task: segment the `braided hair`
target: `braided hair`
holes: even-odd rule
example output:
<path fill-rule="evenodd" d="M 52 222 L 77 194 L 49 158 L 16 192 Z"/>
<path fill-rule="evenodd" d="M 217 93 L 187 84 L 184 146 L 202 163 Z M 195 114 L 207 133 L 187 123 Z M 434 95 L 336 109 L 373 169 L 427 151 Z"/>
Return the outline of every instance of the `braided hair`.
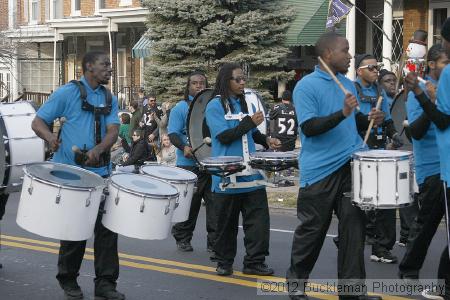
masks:
<path fill-rule="evenodd" d="M 233 78 L 232 74 L 234 70 L 243 68 L 237 63 L 225 63 L 220 69 L 217 76 L 215 86 L 214 93 L 212 94 L 219 96 L 225 113 L 228 111 L 228 106 L 232 113 L 235 113 L 234 109 L 229 99 L 231 97 L 229 81 Z M 248 110 L 244 94 L 236 96 L 239 98 L 243 114 L 244 113 L 248 113 Z"/>
<path fill-rule="evenodd" d="M 208 88 L 208 83 L 207 78 L 205 73 L 199 70 L 195 70 L 188 75 L 184 93 L 184 98 L 182 98 L 186 101 L 189 101 L 189 88 L 191 80 L 192 77 L 198 75 L 203 76 L 205 79 L 206 86 L 204 87 Z"/>

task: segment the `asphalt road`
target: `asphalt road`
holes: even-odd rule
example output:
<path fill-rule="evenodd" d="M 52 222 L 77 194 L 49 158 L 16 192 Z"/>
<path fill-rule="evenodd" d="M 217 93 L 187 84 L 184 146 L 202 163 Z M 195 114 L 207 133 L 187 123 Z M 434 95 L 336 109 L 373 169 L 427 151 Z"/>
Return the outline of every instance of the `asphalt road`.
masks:
<path fill-rule="evenodd" d="M 118 290 L 126 294 L 127 299 L 245 299 L 287 299 L 287 296 L 258 296 L 257 291 L 256 276 L 249 276 L 241 273 L 244 251 L 242 229 L 239 234 L 237 255 L 234 266 L 235 274 L 230 277 L 222 277 L 215 275 L 215 264 L 209 261 L 209 254 L 206 250 L 205 223 L 204 207 L 202 208 L 192 242 L 195 252 L 185 253 L 177 251 L 174 240 L 170 237 L 162 241 L 146 241 L 120 237 L 119 246 L 121 265 Z M 19 194 L 13 194 L 8 202 L 6 214 L 1 224 L 2 246 L 0 253 L 0 262 L 5 266 L 0 271 L 0 300 L 32 299 L 36 300 L 63 299 L 63 294 L 55 279 L 58 248 L 58 241 L 48 239 L 24 231 L 15 222 Z M 271 212 L 271 231 L 270 254 L 266 262 L 275 269 L 275 276 L 269 278 L 275 282 L 283 280 L 289 261 L 292 238 L 292 233 L 298 222 L 293 212 L 287 213 Z M 317 263 L 310 277 L 312 282 L 316 279 L 336 278 L 336 262 L 337 252 L 331 237 L 337 233 L 337 220 L 334 218 Z M 444 226 L 440 227 L 431 246 L 421 274 L 421 278 L 435 278 L 439 257 L 446 242 Z M 92 244 L 90 239 L 79 278 L 79 282 L 87 299 L 94 299 L 93 282 L 94 274 Z M 368 278 L 397 279 L 397 264 L 388 265 L 369 261 L 371 247 L 366 245 L 366 269 Z M 401 259 L 405 249 L 395 245 L 393 253 Z M 311 294 L 315 298 L 328 299 L 337 297 L 322 294 Z M 402 298 L 390 296 L 383 298 L 400 300 Z"/>

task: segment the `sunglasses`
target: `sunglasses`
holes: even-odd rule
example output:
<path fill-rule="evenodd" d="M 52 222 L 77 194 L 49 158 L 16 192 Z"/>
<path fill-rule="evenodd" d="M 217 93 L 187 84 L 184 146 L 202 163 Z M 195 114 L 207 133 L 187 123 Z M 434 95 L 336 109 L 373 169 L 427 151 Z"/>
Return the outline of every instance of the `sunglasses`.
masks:
<path fill-rule="evenodd" d="M 140 135 L 135 134 L 131 135 L 134 136 L 140 137 L 138 136 Z"/>
<path fill-rule="evenodd" d="M 376 71 L 380 71 L 382 67 L 382 65 L 376 65 L 370 64 L 368 65 L 360 66 L 359 69 L 363 69 L 366 68 L 370 71 L 372 72 L 376 70 Z"/>
<path fill-rule="evenodd" d="M 243 76 L 238 76 L 240 77 L 231 77 L 230 80 L 234 80 L 236 83 L 245 82 L 247 81 L 247 77 Z"/>

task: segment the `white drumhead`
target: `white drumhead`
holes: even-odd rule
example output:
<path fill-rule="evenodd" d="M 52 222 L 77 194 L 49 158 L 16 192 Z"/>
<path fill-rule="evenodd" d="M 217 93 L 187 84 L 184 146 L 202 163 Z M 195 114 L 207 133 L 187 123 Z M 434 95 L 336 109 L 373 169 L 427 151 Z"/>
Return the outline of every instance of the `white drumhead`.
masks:
<path fill-rule="evenodd" d="M 201 164 L 204 165 L 224 165 L 236 163 L 240 163 L 244 162 L 243 157 L 237 156 L 218 156 L 216 157 L 208 157 L 202 160 L 201 159 Z"/>
<path fill-rule="evenodd" d="M 412 156 L 412 152 L 408 151 L 394 150 L 370 150 L 368 151 L 363 151 L 357 152 L 353 154 L 353 157 L 358 158 L 362 158 L 381 159 L 397 159 L 399 160 L 408 159 Z"/>
<path fill-rule="evenodd" d="M 37 163 L 26 165 L 23 171 L 30 176 L 43 181 L 66 187 L 70 187 L 82 189 L 92 189 L 104 185 L 104 179 L 100 176 L 90 171 L 74 166 L 63 164 L 48 162 L 41 163 Z"/>
<path fill-rule="evenodd" d="M 192 172 L 182 169 L 183 168 L 172 167 L 161 165 L 145 165 L 141 167 L 141 172 L 146 175 L 147 175 L 164 180 L 167 180 L 173 182 L 192 182 L 197 180 L 197 176 Z"/>
<path fill-rule="evenodd" d="M 116 174 L 110 177 L 111 182 L 120 188 L 133 192 L 150 196 L 148 197 L 154 196 L 159 198 L 164 197 L 176 197 L 178 194 L 178 190 L 172 185 L 166 182 L 146 176 L 135 174 L 124 173 L 120 174 Z"/>

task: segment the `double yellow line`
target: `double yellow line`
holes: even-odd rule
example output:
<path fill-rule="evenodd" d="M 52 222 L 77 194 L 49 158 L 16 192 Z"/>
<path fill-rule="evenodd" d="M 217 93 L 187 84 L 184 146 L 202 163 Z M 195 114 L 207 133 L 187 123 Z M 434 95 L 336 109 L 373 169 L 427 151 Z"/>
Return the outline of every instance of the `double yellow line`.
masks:
<path fill-rule="evenodd" d="M 215 275 L 215 268 L 202 265 L 185 263 L 177 261 L 154 258 L 123 253 L 119 253 L 119 261 L 120 265 L 138 269 L 155 271 L 165 273 L 225 283 L 254 288 L 256 293 L 256 288 L 261 289 L 261 285 L 257 280 L 259 279 L 274 282 L 285 282 L 285 278 L 270 276 L 263 276 L 247 275 L 235 270 L 233 276 L 226 277 Z M 6 246 L 30 250 L 47 253 L 55 254 L 59 254 L 59 243 L 52 242 L 7 235 L 1 235 L 1 244 Z M 336 296 L 320 293 L 308 293 L 309 296 L 321 299 L 337 299 Z M 86 248 L 86 253 L 84 258 L 90 260 L 94 260 L 94 250 L 91 248 Z M 389 296 L 383 296 L 383 299 L 390 300 L 403 300 L 408 299 L 403 297 Z M 320 286 L 310 282 L 309 286 Z"/>

